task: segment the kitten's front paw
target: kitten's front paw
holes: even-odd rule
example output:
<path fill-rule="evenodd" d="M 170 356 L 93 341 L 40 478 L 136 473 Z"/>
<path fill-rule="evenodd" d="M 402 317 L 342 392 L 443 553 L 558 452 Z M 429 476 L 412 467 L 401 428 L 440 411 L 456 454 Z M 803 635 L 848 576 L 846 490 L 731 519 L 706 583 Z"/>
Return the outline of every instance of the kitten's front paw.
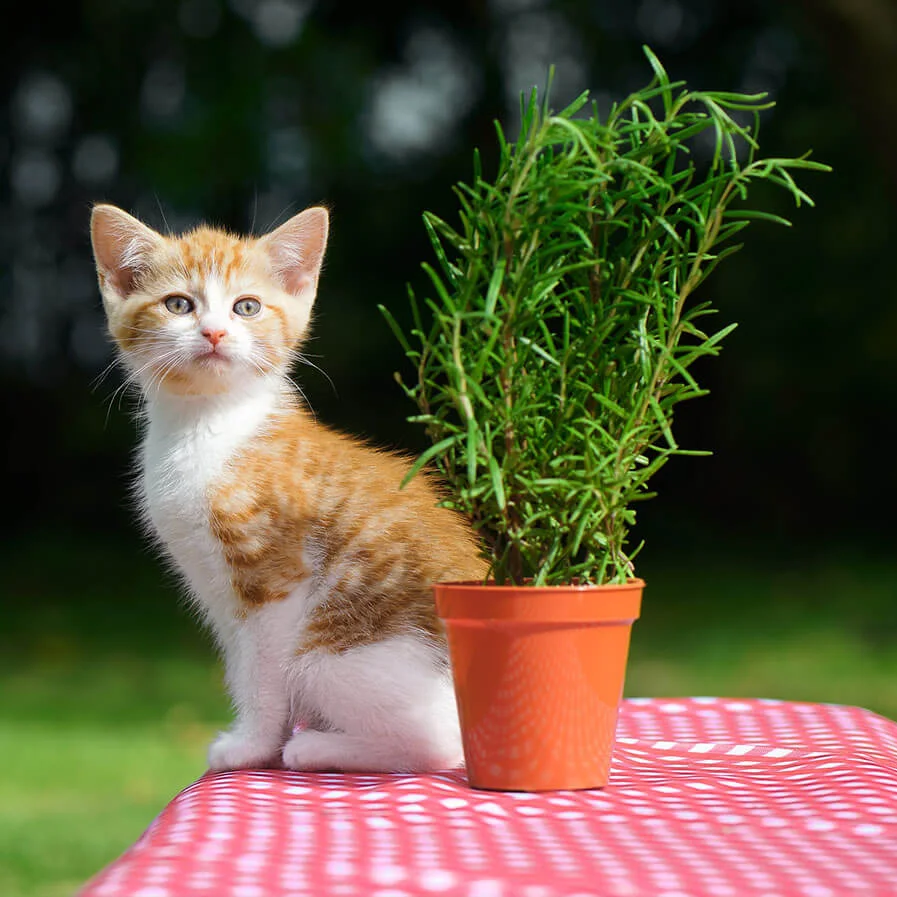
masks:
<path fill-rule="evenodd" d="M 220 734 L 210 746 L 208 753 L 208 762 L 211 770 L 218 771 L 251 768 L 266 768 L 279 763 L 281 744 L 273 744 L 261 738 L 234 731 L 228 731 Z"/>

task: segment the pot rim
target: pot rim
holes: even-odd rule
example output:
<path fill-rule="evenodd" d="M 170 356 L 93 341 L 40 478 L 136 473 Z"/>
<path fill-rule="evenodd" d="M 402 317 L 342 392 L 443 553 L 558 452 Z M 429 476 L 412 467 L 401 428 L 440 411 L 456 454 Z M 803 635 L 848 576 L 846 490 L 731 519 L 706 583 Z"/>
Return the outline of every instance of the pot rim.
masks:
<path fill-rule="evenodd" d="M 476 580 L 452 581 L 441 581 L 433 583 L 431 587 L 443 590 L 450 589 L 479 590 L 496 594 L 505 594 L 513 592 L 525 592 L 532 594 L 540 591 L 553 592 L 570 592 L 581 593 L 609 591 L 625 591 L 640 590 L 645 588 L 645 581 L 638 577 L 634 577 L 623 583 L 586 584 L 571 583 L 555 585 L 534 586 L 528 583 L 520 585 L 498 585 L 490 581 L 486 583 Z"/>
<path fill-rule="evenodd" d="M 620 584 L 550 586 L 506 586 L 484 585 L 480 582 L 438 583 L 432 587 L 438 616 L 448 623 L 459 624 L 463 621 L 479 621 L 476 626 L 491 620 L 494 625 L 572 624 L 630 623 L 639 617 L 644 584 L 639 578 Z"/>

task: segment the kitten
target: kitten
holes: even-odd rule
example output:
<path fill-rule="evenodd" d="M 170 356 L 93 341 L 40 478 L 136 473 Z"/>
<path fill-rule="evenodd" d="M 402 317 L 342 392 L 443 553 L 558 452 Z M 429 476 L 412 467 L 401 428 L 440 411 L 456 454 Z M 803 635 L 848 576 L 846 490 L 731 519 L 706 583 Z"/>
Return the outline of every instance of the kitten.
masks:
<path fill-rule="evenodd" d="M 115 206 L 97 205 L 92 213 L 91 236 L 108 326 L 131 378 L 141 386 L 144 402 L 140 489 L 145 518 L 188 585 L 190 595 L 220 644 L 237 719 L 233 727 L 210 745 L 209 765 L 216 770 L 279 764 L 298 770 L 425 771 L 460 765 L 462 752 L 443 629 L 436 615 L 430 585 L 437 580 L 481 580 L 487 571 L 469 527 L 454 512 L 435 507 L 439 495 L 423 475 L 399 488 L 409 466 L 404 458 L 368 447 L 317 423 L 298 398 L 287 372 L 309 327 L 327 238 L 328 214 L 324 208 L 309 208 L 262 238 L 240 238 L 205 226 L 180 236 L 162 236 Z"/>

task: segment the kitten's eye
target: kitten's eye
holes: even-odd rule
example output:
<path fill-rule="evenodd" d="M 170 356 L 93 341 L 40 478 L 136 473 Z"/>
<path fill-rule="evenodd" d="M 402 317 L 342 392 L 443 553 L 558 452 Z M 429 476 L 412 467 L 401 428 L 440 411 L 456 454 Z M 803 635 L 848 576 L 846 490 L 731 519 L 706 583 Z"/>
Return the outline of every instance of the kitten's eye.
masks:
<path fill-rule="evenodd" d="M 180 295 L 173 295 L 166 298 L 164 303 L 167 310 L 173 314 L 178 315 L 185 315 L 191 313 L 195 307 L 195 303 L 190 298 Z"/>
<path fill-rule="evenodd" d="M 236 301 L 233 306 L 233 310 L 237 315 L 245 317 L 251 317 L 257 315 L 261 309 L 261 304 L 258 299 L 251 297 L 245 297 Z"/>

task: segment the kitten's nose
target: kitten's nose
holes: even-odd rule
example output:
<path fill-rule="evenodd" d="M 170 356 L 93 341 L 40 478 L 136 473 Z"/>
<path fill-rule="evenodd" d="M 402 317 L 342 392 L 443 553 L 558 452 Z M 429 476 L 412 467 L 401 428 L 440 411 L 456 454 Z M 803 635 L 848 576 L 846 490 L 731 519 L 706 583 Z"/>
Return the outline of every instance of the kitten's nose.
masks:
<path fill-rule="evenodd" d="M 227 331 L 223 329 L 208 329 L 208 328 L 201 331 L 203 336 L 211 343 L 213 347 L 216 347 L 221 340 L 226 336 Z"/>

